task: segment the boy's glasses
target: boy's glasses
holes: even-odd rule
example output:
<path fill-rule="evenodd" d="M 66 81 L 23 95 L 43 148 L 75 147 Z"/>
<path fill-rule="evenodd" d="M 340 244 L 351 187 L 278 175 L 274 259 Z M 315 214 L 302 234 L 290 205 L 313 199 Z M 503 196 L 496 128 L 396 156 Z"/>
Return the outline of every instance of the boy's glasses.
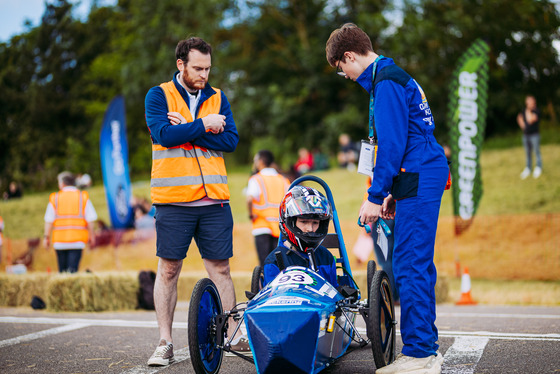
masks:
<path fill-rule="evenodd" d="M 347 74 L 341 69 L 343 68 L 340 68 L 339 63 L 340 65 L 340 60 L 338 60 L 336 68 L 336 73 L 339 75 L 343 77 L 346 77 Z"/>

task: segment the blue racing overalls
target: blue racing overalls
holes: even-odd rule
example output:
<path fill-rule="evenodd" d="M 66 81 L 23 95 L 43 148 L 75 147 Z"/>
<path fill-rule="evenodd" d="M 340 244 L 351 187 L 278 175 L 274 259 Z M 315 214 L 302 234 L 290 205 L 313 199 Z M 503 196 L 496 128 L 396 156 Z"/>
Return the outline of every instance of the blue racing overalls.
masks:
<path fill-rule="evenodd" d="M 437 274 L 433 260 L 435 239 L 441 200 L 448 176 L 449 170 L 444 151 L 433 136 L 434 123 L 431 111 L 423 91 L 416 81 L 389 58 L 381 58 L 363 72 L 357 81 L 368 93 L 373 94 L 374 104 L 373 115 L 378 142 L 377 158 L 371 186 L 368 190 L 368 201 L 381 205 L 385 197 L 391 194 L 397 200 L 394 233 L 393 269 L 401 305 L 401 334 L 404 345 L 402 353 L 408 356 L 421 358 L 436 354 L 438 335 L 436 325 L 435 285 Z M 372 70 L 376 66 L 374 80 Z"/>

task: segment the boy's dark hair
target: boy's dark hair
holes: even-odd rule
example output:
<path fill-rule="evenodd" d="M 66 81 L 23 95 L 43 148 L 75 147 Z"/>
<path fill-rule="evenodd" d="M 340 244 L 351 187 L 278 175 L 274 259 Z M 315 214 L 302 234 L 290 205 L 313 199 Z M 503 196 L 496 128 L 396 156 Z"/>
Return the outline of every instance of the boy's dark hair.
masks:
<path fill-rule="evenodd" d="M 371 40 L 365 32 L 353 23 L 347 23 L 332 32 L 326 44 L 326 56 L 329 64 L 334 67 L 337 61 L 345 62 L 344 53 L 348 51 L 350 52 L 354 52 L 360 55 L 367 55 L 368 53 L 373 51 Z"/>
<path fill-rule="evenodd" d="M 212 49 L 211 45 L 206 42 L 202 39 L 198 37 L 192 37 L 187 39 L 180 41 L 177 46 L 175 51 L 176 59 L 181 59 L 184 63 L 188 63 L 188 56 L 191 49 L 197 50 L 203 54 L 212 54 Z"/>
<path fill-rule="evenodd" d="M 261 160 L 262 160 L 264 164 L 266 167 L 270 167 L 273 163 L 274 161 L 274 157 L 271 151 L 267 150 L 261 150 L 257 152 L 257 157 Z"/>

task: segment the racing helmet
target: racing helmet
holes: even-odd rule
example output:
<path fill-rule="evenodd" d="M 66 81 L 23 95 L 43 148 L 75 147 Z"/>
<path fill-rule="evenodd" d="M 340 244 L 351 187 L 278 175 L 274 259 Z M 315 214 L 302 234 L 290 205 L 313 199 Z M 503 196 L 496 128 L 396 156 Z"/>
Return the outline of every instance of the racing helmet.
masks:
<path fill-rule="evenodd" d="M 328 199 L 316 189 L 299 185 L 290 189 L 285 196 L 280 205 L 279 212 L 279 226 L 284 237 L 298 250 L 305 253 L 318 247 L 324 240 L 328 232 L 329 223 L 332 217 L 332 210 Z M 319 220 L 319 226 L 316 232 L 309 232 L 305 233 L 296 226 L 296 221 L 298 217 L 308 219 L 314 219 Z"/>

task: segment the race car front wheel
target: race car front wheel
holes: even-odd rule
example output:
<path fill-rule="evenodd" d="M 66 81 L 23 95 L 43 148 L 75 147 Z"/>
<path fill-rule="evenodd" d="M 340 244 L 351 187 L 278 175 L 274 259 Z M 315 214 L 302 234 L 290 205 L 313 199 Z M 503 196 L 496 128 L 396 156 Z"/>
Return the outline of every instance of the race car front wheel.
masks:
<path fill-rule="evenodd" d="M 216 374 L 220 369 L 223 357 L 223 349 L 218 346 L 218 334 L 223 333 L 222 331 L 218 331 L 216 320 L 218 316 L 222 314 L 223 310 L 221 300 L 217 289 L 213 281 L 207 278 L 203 278 L 197 282 L 193 290 L 192 296 L 190 301 L 188 319 L 188 339 L 189 349 L 193 367 L 197 374 Z"/>

